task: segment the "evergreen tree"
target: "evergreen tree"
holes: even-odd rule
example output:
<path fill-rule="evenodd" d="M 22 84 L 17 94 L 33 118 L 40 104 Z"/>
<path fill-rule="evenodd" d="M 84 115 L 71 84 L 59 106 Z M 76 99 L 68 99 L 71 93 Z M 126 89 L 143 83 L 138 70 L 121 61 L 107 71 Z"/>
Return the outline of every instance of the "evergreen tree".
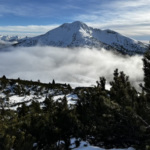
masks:
<path fill-rule="evenodd" d="M 99 88 L 100 86 L 102 90 L 105 90 L 106 81 L 105 77 L 100 77 L 100 81 L 97 81 L 97 85 Z"/>
<path fill-rule="evenodd" d="M 145 145 L 141 148 L 145 148 L 149 150 L 150 148 L 150 139 L 149 141 L 150 137 L 149 135 L 150 133 L 150 46 L 149 44 L 148 51 L 145 52 L 144 57 L 142 60 L 143 60 L 143 64 L 144 78 L 144 85 L 140 84 L 140 87 L 141 85 L 143 91 L 140 95 L 138 99 L 139 104 L 137 109 L 138 109 L 138 115 L 139 121 L 140 119 L 143 124 L 143 128 L 145 131 L 145 132 L 143 131 L 143 133 L 146 137 L 145 141 L 143 145 Z"/>
<path fill-rule="evenodd" d="M 24 116 L 28 113 L 28 108 L 25 103 L 23 103 L 21 109 L 20 107 L 16 110 L 18 110 L 18 115 L 19 117 Z"/>
<path fill-rule="evenodd" d="M 135 96 L 133 96 L 137 94 L 136 88 L 132 87 L 129 81 L 129 77 L 124 74 L 124 72 L 121 72 L 119 73 L 117 68 L 114 72 L 114 81 L 110 82 L 111 88 L 109 93 L 110 95 L 111 100 L 115 101 L 116 102 L 122 106 L 124 109 L 126 105 L 127 106 L 132 106 L 133 108 L 135 100 Z"/>
<path fill-rule="evenodd" d="M 143 87 L 140 83 L 140 85 L 142 88 L 146 93 L 147 102 L 150 103 L 150 47 L 149 45 L 149 50 L 144 54 L 143 63 L 144 77 L 144 85 Z"/>
<path fill-rule="evenodd" d="M 41 111 L 40 107 L 40 103 L 36 101 L 33 100 L 31 105 L 31 109 L 34 111 L 31 113 L 40 113 Z"/>
<path fill-rule="evenodd" d="M 45 105 L 44 110 L 48 111 L 53 112 L 55 108 L 55 104 L 53 100 L 51 95 L 48 96 L 48 98 L 47 96 L 43 102 Z"/>
<path fill-rule="evenodd" d="M 2 79 L 6 79 L 6 76 L 4 75 L 3 74 Z"/>
<path fill-rule="evenodd" d="M 67 87 L 70 93 L 72 90 L 72 86 L 71 88 L 70 84 L 66 85 L 69 87 Z"/>
<path fill-rule="evenodd" d="M 55 80 L 53 78 L 52 84 L 55 85 Z"/>
<path fill-rule="evenodd" d="M 0 145 L 0 149 L 5 150 L 9 150 L 13 148 L 14 142 L 16 138 L 17 137 L 13 136 L 11 138 L 11 136 L 7 134 L 7 135 L 4 136 L 2 140 L 1 138 Z"/>

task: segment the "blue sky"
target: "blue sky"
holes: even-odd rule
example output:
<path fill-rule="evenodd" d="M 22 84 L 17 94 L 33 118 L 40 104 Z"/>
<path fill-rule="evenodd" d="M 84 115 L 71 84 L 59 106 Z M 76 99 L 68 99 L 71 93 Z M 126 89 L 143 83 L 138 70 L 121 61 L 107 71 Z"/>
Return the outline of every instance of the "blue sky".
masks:
<path fill-rule="evenodd" d="M 0 0 L 0 35 L 8 35 L 33 36 L 37 35 L 42 34 L 66 22 L 81 21 L 92 27 L 103 29 L 111 29 L 138 40 L 146 40 L 146 41 L 150 40 L 150 0 L 24 0 L 26 1 L 20 0 Z"/>

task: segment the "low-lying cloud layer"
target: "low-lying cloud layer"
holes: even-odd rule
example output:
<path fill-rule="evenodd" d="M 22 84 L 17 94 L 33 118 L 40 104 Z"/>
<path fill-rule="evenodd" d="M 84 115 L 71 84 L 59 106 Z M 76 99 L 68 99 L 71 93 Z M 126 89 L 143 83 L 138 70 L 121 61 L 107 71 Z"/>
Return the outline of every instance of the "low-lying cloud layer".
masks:
<path fill-rule="evenodd" d="M 56 82 L 70 83 L 74 85 L 78 85 L 82 86 L 95 84 L 95 81 L 99 79 L 99 77 L 105 76 L 108 82 L 113 79 L 113 72 L 117 67 L 120 71 L 124 71 L 130 78 L 131 82 L 135 85 L 141 83 L 143 79 L 142 62 L 142 56 L 124 57 L 119 54 L 115 54 L 109 51 L 84 48 L 67 49 L 65 48 L 43 47 L 33 47 L 27 48 L 19 47 L 17 48 L 12 48 L 6 49 L 5 48 L 6 52 L 0 52 L 0 76 L 5 75 L 9 78 L 16 78 L 20 77 L 21 79 L 36 80 L 40 79 L 43 82 L 51 82 L 54 78 Z"/>
<path fill-rule="evenodd" d="M 8 42 L 1 40 L 0 41 L 0 51 L 3 51 L 3 48 L 10 47 L 11 45 L 17 43 L 15 41 L 13 42 Z"/>

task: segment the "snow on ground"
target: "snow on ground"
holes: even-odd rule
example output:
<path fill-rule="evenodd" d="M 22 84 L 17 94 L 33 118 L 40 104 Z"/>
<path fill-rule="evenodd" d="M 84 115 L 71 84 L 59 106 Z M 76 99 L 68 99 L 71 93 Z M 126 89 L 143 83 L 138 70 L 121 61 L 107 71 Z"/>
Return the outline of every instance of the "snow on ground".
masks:
<path fill-rule="evenodd" d="M 12 104 L 24 102 L 28 101 L 32 99 L 33 99 L 34 95 L 27 96 L 23 96 L 13 95 L 14 96 L 10 96 L 9 99 L 9 103 Z"/>
<path fill-rule="evenodd" d="M 78 99 L 78 96 L 75 94 L 68 94 L 67 97 L 68 104 L 75 104 L 77 99 Z"/>
<path fill-rule="evenodd" d="M 0 93 L 0 96 L 1 98 L 5 98 L 6 96 L 4 93 Z"/>
<path fill-rule="evenodd" d="M 65 95 L 56 95 L 58 96 L 54 96 L 53 99 L 55 101 L 56 101 L 63 98 Z"/>
<path fill-rule="evenodd" d="M 75 150 L 109 150 L 107 149 L 105 149 L 94 146 L 89 146 L 91 145 L 87 142 L 83 141 L 82 140 L 79 147 L 74 149 Z M 113 149 L 108 149 L 110 150 L 136 150 L 134 148 L 130 147 L 131 148 L 123 149 L 117 149 L 113 148 Z M 85 146 L 86 145 L 88 146 Z"/>
<path fill-rule="evenodd" d="M 91 27 L 89 27 L 85 24 L 79 21 L 76 21 L 72 23 L 66 23 L 54 29 L 49 31 L 45 34 L 31 38 L 24 40 L 21 41 L 23 42 L 18 43 L 18 46 L 26 46 L 24 47 L 36 46 L 37 44 L 42 45 L 46 45 L 60 47 L 90 47 L 90 48 L 94 47 L 110 49 L 111 46 L 116 49 L 121 51 L 125 51 L 129 54 L 141 52 L 142 53 L 146 51 L 147 49 L 147 44 L 140 42 L 120 34 L 114 31 L 108 29 L 106 30 L 95 29 Z"/>
<path fill-rule="evenodd" d="M 10 96 L 9 99 L 8 104 L 10 104 L 6 106 L 5 109 L 8 109 L 17 110 L 18 107 L 22 107 L 21 106 L 24 101 L 27 106 L 31 105 L 32 101 L 35 100 L 33 101 L 43 102 L 45 99 L 45 97 L 39 97 L 34 95 L 26 96 L 12 95 L 14 96 Z"/>
<path fill-rule="evenodd" d="M 66 95 L 66 97 L 69 105 L 70 104 L 75 104 L 77 99 L 78 99 L 78 96 L 75 94 L 70 94 Z M 58 96 L 54 96 L 53 99 L 55 101 L 59 100 L 60 99 L 64 98 L 65 95 L 56 95 Z"/>
<path fill-rule="evenodd" d="M 109 150 L 107 149 L 105 149 L 97 147 L 92 146 L 88 146 L 86 147 L 81 147 L 73 149 L 75 150 Z M 108 149 L 110 150 L 134 150 L 136 149 L 129 147 L 131 148 L 123 149 L 114 149 L 116 148 L 113 149 Z"/>
<path fill-rule="evenodd" d="M 35 101 L 39 101 L 37 102 L 41 103 L 41 107 L 43 107 L 42 102 L 45 100 L 46 96 L 46 95 L 41 96 L 37 96 L 33 95 L 25 96 L 14 95 L 9 97 L 9 101 L 7 101 L 7 103 L 8 105 L 4 108 L 7 109 L 17 110 L 18 107 L 22 107 L 21 106 L 24 101 L 27 106 L 31 105 L 31 104 L 33 100 Z M 69 105 L 71 104 L 75 104 L 77 99 L 78 99 L 78 96 L 75 94 L 70 94 L 66 95 L 66 97 Z M 61 99 L 64 98 L 65 95 L 56 95 L 58 96 L 53 96 L 53 100 L 56 101 Z M 6 96 L 2 94 L 1 93 L 1 97 L 3 96 L 4 97 Z"/>
<path fill-rule="evenodd" d="M 77 148 L 74 147 L 76 146 L 75 143 L 76 139 L 74 138 L 73 138 L 70 140 L 71 144 L 70 148 L 76 150 L 135 150 L 135 149 L 131 147 L 126 149 L 115 149 L 117 148 L 109 149 L 105 149 L 94 146 L 91 146 L 88 141 L 82 141 L 80 142 L 80 146 Z M 79 141 L 81 140 L 79 139 L 78 139 Z M 62 143 L 64 143 L 63 140 Z"/>

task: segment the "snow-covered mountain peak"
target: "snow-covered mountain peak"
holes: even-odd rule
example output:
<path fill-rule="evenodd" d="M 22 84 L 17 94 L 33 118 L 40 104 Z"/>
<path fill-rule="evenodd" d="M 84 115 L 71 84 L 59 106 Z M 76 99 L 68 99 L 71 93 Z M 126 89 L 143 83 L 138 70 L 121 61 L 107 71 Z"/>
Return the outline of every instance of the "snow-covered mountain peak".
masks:
<path fill-rule="evenodd" d="M 65 23 L 62 25 L 60 26 L 63 28 L 65 28 L 77 30 L 81 29 L 81 28 L 86 30 L 86 29 L 90 28 L 84 23 L 79 21 L 74 21 L 76 22 L 69 23 Z"/>
<path fill-rule="evenodd" d="M 120 34 L 115 31 L 109 29 L 105 29 L 105 30 L 102 31 L 105 32 L 109 34 Z"/>
<path fill-rule="evenodd" d="M 16 45 L 19 46 L 34 46 L 38 44 L 42 45 L 46 45 L 58 47 L 91 47 L 89 48 L 95 47 L 99 49 L 103 48 L 107 49 L 114 50 L 114 49 L 122 52 L 122 53 L 135 54 L 139 53 L 140 54 L 144 53 L 147 49 L 148 47 L 147 45 L 143 43 L 130 38 L 116 32 L 109 29 L 104 30 L 96 29 L 93 28 L 88 26 L 84 23 L 79 21 L 74 21 L 76 22 L 69 23 L 65 23 L 58 27 L 54 29 L 49 31 L 45 34 L 35 37 L 27 39 L 22 40 Z"/>
<path fill-rule="evenodd" d="M 72 23 L 65 23 L 56 29 L 60 28 L 60 30 L 64 30 L 65 31 L 70 33 L 68 34 L 72 34 L 73 37 L 74 34 L 78 34 L 79 37 L 85 37 L 90 36 L 91 31 L 91 27 L 88 27 L 85 23 L 78 21 L 76 21 Z"/>

